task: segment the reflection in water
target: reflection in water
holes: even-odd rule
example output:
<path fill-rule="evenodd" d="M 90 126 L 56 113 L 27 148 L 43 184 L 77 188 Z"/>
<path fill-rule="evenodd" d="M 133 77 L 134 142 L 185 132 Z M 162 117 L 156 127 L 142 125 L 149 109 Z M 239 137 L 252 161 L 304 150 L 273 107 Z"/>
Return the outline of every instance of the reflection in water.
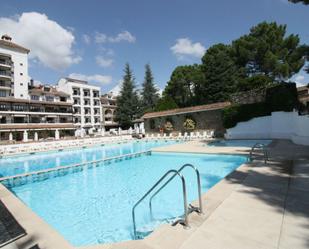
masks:
<path fill-rule="evenodd" d="M 120 144 L 116 144 L 79 149 L 59 151 L 55 152 L 39 153 L 31 155 L 18 156 L 12 157 L 4 158 L 0 160 L 0 176 L 9 176 L 37 171 L 55 167 L 71 165 L 83 163 L 121 155 L 144 151 L 155 147 L 162 146 L 175 143 L 175 141 L 152 141 L 150 142 L 133 142 Z"/>

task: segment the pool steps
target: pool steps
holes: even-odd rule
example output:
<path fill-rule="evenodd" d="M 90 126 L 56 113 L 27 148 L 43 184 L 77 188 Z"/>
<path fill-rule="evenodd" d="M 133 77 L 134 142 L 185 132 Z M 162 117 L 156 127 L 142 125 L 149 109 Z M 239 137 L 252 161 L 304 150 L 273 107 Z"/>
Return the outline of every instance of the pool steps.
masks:
<path fill-rule="evenodd" d="M 127 160 L 145 155 L 151 155 L 151 150 L 134 153 L 111 157 L 98 160 L 85 162 L 83 163 L 65 166 L 56 167 L 27 173 L 13 176 L 4 177 L 0 178 L 0 182 L 7 187 L 10 188 L 19 186 L 34 182 L 44 181 L 44 180 L 52 178 L 66 175 L 71 173 L 75 173 L 92 168 L 102 166 L 109 164 L 113 162 L 118 162 L 123 160 Z"/>

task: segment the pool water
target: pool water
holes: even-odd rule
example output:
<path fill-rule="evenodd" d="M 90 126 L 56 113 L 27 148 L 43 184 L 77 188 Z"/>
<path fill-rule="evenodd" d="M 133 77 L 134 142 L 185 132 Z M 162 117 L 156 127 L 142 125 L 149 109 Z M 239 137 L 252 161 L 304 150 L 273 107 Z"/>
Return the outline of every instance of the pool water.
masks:
<path fill-rule="evenodd" d="M 263 139 L 251 139 L 234 139 L 232 140 L 220 140 L 211 142 L 207 144 L 207 146 L 211 146 L 228 147 L 251 147 L 255 145 L 257 143 L 261 143 L 265 145 L 269 145 L 272 141 L 273 140 Z"/>
<path fill-rule="evenodd" d="M 62 166 L 72 165 L 92 161 L 99 160 L 105 158 L 127 154 L 150 150 L 152 148 L 176 143 L 176 141 L 168 140 L 160 140 L 156 141 L 143 141 L 131 142 L 120 144 L 115 144 L 76 149 L 69 150 L 38 153 L 31 155 L 23 155 L 4 158 L 0 159 L 0 177 L 11 176 L 26 173 Z"/>
<path fill-rule="evenodd" d="M 11 191 L 35 212 L 57 230 L 70 242 L 75 246 L 81 246 L 115 242 L 133 239 L 132 235 L 133 231 L 131 212 L 133 206 L 165 172 L 171 169 L 177 169 L 186 163 L 191 163 L 199 169 L 201 176 L 202 192 L 205 192 L 232 171 L 246 161 L 246 157 L 242 156 L 226 155 L 153 153 L 153 154 L 107 164 L 101 163 L 101 166 L 74 173 L 68 174 L 60 177 L 50 178 L 43 181 L 31 183 L 11 188 Z M 160 224 L 172 218 L 183 214 L 182 190 L 180 180 L 175 178 L 153 201 L 153 218 L 149 215 L 148 198 L 137 208 L 136 213 L 137 231 L 146 233 L 152 230 Z M 183 172 L 186 179 L 187 192 L 189 201 L 197 199 L 197 188 L 195 171 L 187 167 Z"/>

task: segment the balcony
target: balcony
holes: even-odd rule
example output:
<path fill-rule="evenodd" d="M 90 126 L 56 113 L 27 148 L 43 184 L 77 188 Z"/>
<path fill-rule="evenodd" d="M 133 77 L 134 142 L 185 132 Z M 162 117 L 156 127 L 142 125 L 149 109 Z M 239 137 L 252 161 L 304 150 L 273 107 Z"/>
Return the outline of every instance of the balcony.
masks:
<path fill-rule="evenodd" d="M 0 83 L 0 89 L 3 90 L 12 90 L 11 84 L 4 84 Z"/>
<path fill-rule="evenodd" d="M 1 60 L 0 61 L 0 68 L 9 69 L 11 69 L 12 65 L 12 63 L 7 61 Z"/>
<path fill-rule="evenodd" d="M 10 72 L 4 71 L 0 71 L 0 79 L 6 79 L 7 81 L 7 79 L 11 80 L 12 78 L 12 73 Z"/>

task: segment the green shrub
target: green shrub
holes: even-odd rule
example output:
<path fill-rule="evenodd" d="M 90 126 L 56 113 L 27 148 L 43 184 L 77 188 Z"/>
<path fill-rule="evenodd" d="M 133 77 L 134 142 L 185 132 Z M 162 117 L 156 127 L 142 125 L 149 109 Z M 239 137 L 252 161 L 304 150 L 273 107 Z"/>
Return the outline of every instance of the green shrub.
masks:
<path fill-rule="evenodd" d="M 296 84 L 294 83 L 279 83 L 274 86 L 270 87 L 266 90 L 266 95 L 265 102 L 266 102 L 268 106 L 270 106 L 272 111 L 284 111 L 289 112 L 296 108 L 296 110 L 299 106 L 299 102 L 298 100 Z"/>
<path fill-rule="evenodd" d="M 252 103 L 254 104 L 235 105 L 228 107 L 223 110 L 223 124 L 225 128 L 231 128 L 235 126 L 238 122 L 242 122 L 247 121 L 255 117 L 265 116 L 270 115 L 271 112 L 266 104 L 267 103 Z"/>
<path fill-rule="evenodd" d="M 231 128 L 235 126 L 239 122 L 244 122 L 256 117 L 267 116 L 271 114 L 271 112 L 278 111 L 285 111 L 289 112 L 296 108 L 300 107 L 298 102 L 296 85 L 295 83 L 278 83 L 273 86 L 269 87 L 266 92 L 265 102 L 255 103 L 251 104 L 237 105 L 238 104 L 225 108 L 223 111 L 223 124 L 225 128 Z"/>

